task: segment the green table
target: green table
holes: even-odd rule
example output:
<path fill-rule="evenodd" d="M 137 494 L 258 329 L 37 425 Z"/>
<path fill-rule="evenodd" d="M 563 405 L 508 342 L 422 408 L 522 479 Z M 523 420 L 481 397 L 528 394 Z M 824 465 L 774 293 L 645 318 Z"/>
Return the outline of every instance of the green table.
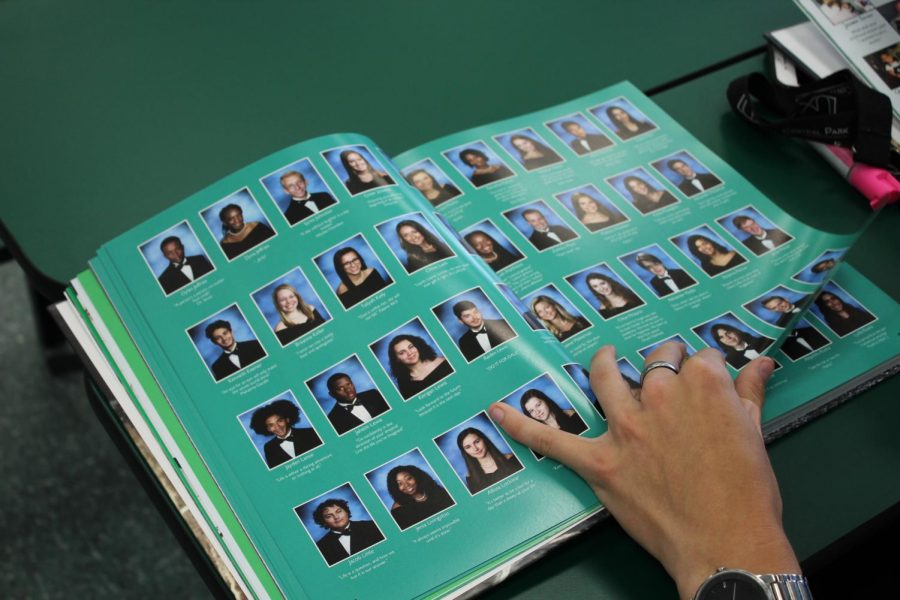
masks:
<path fill-rule="evenodd" d="M 761 68 L 761 58 L 734 61 L 762 44 L 761 33 L 802 19 L 791 3 L 775 0 L 736 3 L 705 0 L 681 5 L 652 1 L 631 4 L 588 2 L 458 2 L 445 4 L 416 2 L 301 4 L 102 2 L 67 3 L 12 0 L 0 5 L 0 131 L 0 203 L 5 233 L 34 280 L 64 282 L 76 274 L 104 241 L 251 160 L 304 138 L 340 130 L 366 132 L 392 154 L 437 136 L 553 104 L 628 78 L 643 90 L 666 89 L 654 99 L 769 196 L 817 226 L 852 227 L 866 216 L 857 196 L 805 146 L 755 133 L 731 115 L 724 101 L 723 88 L 735 75 Z M 900 481 L 896 477 L 900 447 L 892 425 L 900 421 L 900 383 L 892 380 L 772 445 L 770 452 L 784 492 L 786 528 L 802 558 L 807 557 L 900 500 Z M 675 589 L 662 569 L 610 521 L 586 534 L 487 594 L 495 598 L 592 597 L 675 597 Z M 897 281 L 888 281 L 888 257 L 897 255 L 897 212 L 892 209 L 851 254 L 851 262 L 895 297 L 900 295 Z"/>

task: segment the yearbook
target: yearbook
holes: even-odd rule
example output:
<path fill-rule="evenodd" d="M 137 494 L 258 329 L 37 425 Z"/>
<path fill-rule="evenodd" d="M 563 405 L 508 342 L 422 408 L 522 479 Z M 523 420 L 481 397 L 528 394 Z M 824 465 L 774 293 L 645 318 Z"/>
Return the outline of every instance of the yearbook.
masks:
<path fill-rule="evenodd" d="M 604 512 L 589 488 L 569 469 L 510 440 L 490 419 L 486 407 L 500 400 L 549 427 L 592 438 L 607 430 L 602 409 L 588 383 L 586 366 L 599 345 L 614 344 L 623 376 L 637 393 L 643 360 L 659 343 L 679 339 L 692 352 L 708 346 L 720 350 L 734 375 L 759 354 L 777 361 L 763 418 L 770 439 L 852 395 L 855 389 L 895 372 L 899 347 L 896 303 L 841 261 L 857 237 L 812 229 L 782 211 L 627 82 L 551 108 L 447 136 L 394 157 L 385 156 L 374 140 L 352 133 L 324 136 L 281 150 L 225 177 L 103 246 L 87 271 L 74 280 L 60 314 L 109 395 L 120 403 L 244 594 L 254 597 L 324 598 L 461 596 L 480 590 Z"/>

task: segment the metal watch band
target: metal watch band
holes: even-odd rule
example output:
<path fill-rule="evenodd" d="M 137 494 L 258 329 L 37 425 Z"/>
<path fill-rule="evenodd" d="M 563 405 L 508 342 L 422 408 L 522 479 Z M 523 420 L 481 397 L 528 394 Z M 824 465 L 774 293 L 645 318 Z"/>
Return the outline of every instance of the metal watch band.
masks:
<path fill-rule="evenodd" d="M 771 587 L 773 593 L 776 600 L 812 600 L 813 598 L 806 579 L 803 575 L 797 574 L 762 574 L 757 576 Z"/>

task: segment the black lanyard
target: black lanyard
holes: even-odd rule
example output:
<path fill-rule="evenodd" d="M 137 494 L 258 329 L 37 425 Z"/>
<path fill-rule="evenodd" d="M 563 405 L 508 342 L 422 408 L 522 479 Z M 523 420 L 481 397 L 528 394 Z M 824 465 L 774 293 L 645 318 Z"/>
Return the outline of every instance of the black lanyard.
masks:
<path fill-rule="evenodd" d="M 892 106 L 888 97 L 864 85 L 848 70 L 842 70 L 820 80 L 798 87 L 792 87 L 770 82 L 762 73 L 753 73 L 735 80 L 728 86 L 727 97 L 734 111 L 750 123 L 762 129 L 788 136 L 842 146 L 853 149 L 855 161 L 878 167 L 891 168 L 891 143 Z"/>

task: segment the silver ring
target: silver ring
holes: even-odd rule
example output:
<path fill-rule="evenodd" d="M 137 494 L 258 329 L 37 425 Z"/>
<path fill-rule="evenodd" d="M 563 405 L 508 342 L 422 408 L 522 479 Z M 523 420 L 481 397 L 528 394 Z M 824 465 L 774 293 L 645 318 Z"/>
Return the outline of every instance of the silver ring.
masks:
<path fill-rule="evenodd" d="M 658 368 L 666 368 L 677 374 L 679 373 L 679 369 L 672 363 L 660 360 L 658 361 L 654 361 L 646 365 L 640 375 L 640 385 L 643 386 L 644 381 L 649 372 Z"/>

